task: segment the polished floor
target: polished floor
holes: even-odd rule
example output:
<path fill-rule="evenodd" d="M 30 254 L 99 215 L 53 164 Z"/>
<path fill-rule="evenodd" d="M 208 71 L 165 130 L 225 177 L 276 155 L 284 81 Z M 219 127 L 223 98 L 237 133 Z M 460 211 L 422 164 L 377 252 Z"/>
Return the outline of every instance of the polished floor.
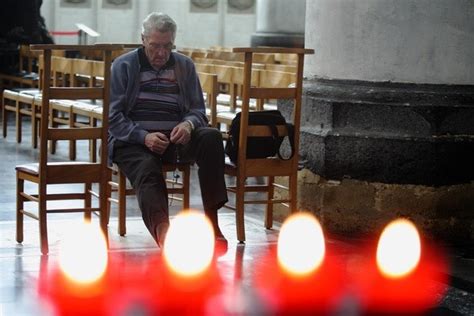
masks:
<path fill-rule="evenodd" d="M 319 278 L 320 284 L 285 282 L 273 286 L 272 291 L 262 291 L 262 282 L 280 279 L 278 275 L 271 276 L 276 270 L 272 255 L 278 236 L 280 225 L 276 222 L 272 231 L 263 228 L 263 209 L 249 206 L 245 219 L 247 238 L 246 244 L 239 244 L 236 239 L 234 213 L 224 209 L 220 214 L 221 227 L 229 242 L 228 251 L 216 259 L 211 268 L 210 278 L 215 282 L 204 288 L 196 290 L 196 281 L 179 279 L 186 290 L 155 281 L 154 274 L 163 271 L 160 261 L 161 253 L 144 227 L 134 197 L 128 197 L 127 234 L 121 238 L 117 233 L 116 209 L 113 213 L 109 226 L 111 272 L 114 289 L 99 298 L 91 299 L 94 294 L 68 297 L 68 288 L 60 285 L 54 273 L 58 260 L 60 242 L 64 235 L 81 221 L 81 214 L 49 215 L 48 224 L 50 248 L 49 256 L 40 256 L 37 221 L 27 219 L 25 223 L 25 241 L 20 245 L 15 242 L 15 165 L 36 160 L 39 152 L 31 147 L 28 121 L 23 124 L 23 142 L 17 143 L 15 139 L 14 119 L 9 119 L 8 136 L 0 140 L 0 315 L 34 315 L 75 314 L 144 315 L 175 313 L 218 315 L 257 315 L 296 314 L 308 311 L 312 314 L 349 315 L 377 314 L 359 302 L 355 285 L 341 276 L 358 270 L 368 255 L 361 250 L 365 241 L 332 236 L 325 243 L 343 273 L 333 272 Z M 412 294 L 416 297 L 429 290 L 438 294 L 435 305 L 422 313 L 429 315 L 474 315 L 474 260 L 472 254 L 472 245 L 442 245 L 448 264 L 439 274 L 447 277 L 429 280 L 429 284 L 419 285 Z M 193 170 L 191 207 L 200 210 L 200 198 L 195 169 Z M 87 146 L 81 143 L 78 147 L 79 157 L 87 157 Z M 66 144 L 60 144 L 56 155 L 66 157 Z M 179 202 L 173 202 L 171 213 L 175 216 L 179 209 Z M 338 286 L 338 295 L 328 294 Z M 170 308 L 165 302 L 180 302 Z M 297 295 L 296 303 L 287 298 Z M 324 293 L 329 295 L 319 302 Z M 101 305 L 105 299 L 109 305 Z M 290 288 L 296 284 L 301 288 Z M 215 293 L 209 290 L 217 287 Z"/>

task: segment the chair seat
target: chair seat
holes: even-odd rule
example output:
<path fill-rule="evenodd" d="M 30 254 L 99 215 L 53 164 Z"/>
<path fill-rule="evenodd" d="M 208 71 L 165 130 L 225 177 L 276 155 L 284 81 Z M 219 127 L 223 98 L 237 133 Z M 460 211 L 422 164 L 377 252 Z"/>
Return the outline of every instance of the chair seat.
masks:
<path fill-rule="evenodd" d="M 26 164 L 18 165 L 14 168 L 18 171 L 24 172 L 29 174 L 38 176 L 39 174 L 39 163 L 28 163 L 30 164 Z M 90 165 L 95 163 L 93 163 L 76 161 L 70 161 L 66 162 L 50 162 L 46 165 L 51 166 L 71 166 L 86 165 Z"/>
<path fill-rule="evenodd" d="M 26 94 L 34 96 L 41 94 L 41 90 L 40 90 L 36 88 L 13 88 L 12 90 L 22 94 Z"/>
<path fill-rule="evenodd" d="M 3 92 L 3 97 L 6 98 L 13 100 L 16 100 L 18 97 L 19 92 L 12 90 L 14 89 L 5 89 Z"/>

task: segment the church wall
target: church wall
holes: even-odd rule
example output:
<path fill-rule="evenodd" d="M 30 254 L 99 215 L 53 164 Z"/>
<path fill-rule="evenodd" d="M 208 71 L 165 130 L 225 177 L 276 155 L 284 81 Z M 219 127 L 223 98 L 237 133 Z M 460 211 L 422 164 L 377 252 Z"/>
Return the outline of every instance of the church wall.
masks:
<path fill-rule="evenodd" d="M 46 25 L 50 31 L 77 31 L 76 23 L 82 23 L 101 33 L 100 37 L 89 39 L 87 43 L 106 42 L 135 43 L 140 42 L 140 33 L 141 23 L 148 13 L 154 11 L 160 11 L 168 14 L 178 23 L 178 31 L 176 41 L 177 47 L 194 47 L 207 48 L 211 46 L 250 46 L 250 38 L 256 27 L 256 3 L 249 9 L 240 10 L 229 6 L 226 0 L 216 0 L 215 4 L 208 8 L 200 8 L 192 4 L 192 0 L 142 0 L 138 1 L 130 0 L 121 5 L 113 5 L 105 0 L 84 0 L 84 3 L 75 5 L 66 1 L 44 0 L 41 12 L 46 21 Z M 78 40 L 76 36 L 54 36 L 57 44 L 77 44 Z M 202 1 L 210 4 L 213 1 Z"/>

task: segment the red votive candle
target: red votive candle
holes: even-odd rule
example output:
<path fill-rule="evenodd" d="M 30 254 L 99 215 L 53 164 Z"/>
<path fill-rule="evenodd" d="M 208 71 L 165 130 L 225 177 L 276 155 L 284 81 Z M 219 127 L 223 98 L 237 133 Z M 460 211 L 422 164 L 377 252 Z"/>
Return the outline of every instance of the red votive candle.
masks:
<path fill-rule="evenodd" d="M 447 266 L 442 251 L 430 246 L 418 236 L 418 240 L 404 238 L 410 235 L 410 231 L 403 231 L 402 235 L 393 235 L 394 242 L 384 244 L 388 249 L 383 250 L 383 233 L 377 247 L 367 247 L 369 255 L 359 262 L 359 268 L 353 269 L 354 282 L 357 289 L 357 295 L 362 309 L 370 313 L 406 313 L 415 314 L 422 313 L 436 306 L 446 291 L 446 285 Z M 411 255 L 416 255 L 413 251 L 414 247 L 418 252 L 418 258 L 410 258 Z M 411 224 L 407 220 L 401 220 L 402 225 Z M 387 257 L 383 260 L 384 252 Z M 396 224 L 400 224 L 399 219 Z"/>
<path fill-rule="evenodd" d="M 325 313 L 335 309 L 341 299 L 346 282 L 344 271 L 341 264 L 333 254 L 325 249 L 325 242 L 320 223 L 310 214 L 301 212 L 289 217 L 281 228 L 277 247 L 270 247 L 267 254 L 261 257 L 255 270 L 255 277 L 256 289 L 269 312 L 277 314 L 300 313 Z"/>

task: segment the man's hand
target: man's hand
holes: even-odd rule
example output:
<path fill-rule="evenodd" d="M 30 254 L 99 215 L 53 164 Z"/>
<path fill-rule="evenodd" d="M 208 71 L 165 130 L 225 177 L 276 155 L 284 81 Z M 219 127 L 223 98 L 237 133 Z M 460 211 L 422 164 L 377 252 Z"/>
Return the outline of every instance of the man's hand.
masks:
<path fill-rule="evenodd" d="M 159 154 L 163 154 L 168 146 L 170 142 L 170 141 L 165 134 L 158 132 L 154 132 L 146 135 L 145 140 L 145 145 L 152 151 Z"/>
<path fill-rule="evenodd" d="M 175 126 L 171 132 L 170 136 L 170 140 L 172 143 L 179 144 L 186 144 L 190 141 L 191 137 L 192 127 L 190 122 L 187 121 L 179 123 L 177 126 Z"/>

